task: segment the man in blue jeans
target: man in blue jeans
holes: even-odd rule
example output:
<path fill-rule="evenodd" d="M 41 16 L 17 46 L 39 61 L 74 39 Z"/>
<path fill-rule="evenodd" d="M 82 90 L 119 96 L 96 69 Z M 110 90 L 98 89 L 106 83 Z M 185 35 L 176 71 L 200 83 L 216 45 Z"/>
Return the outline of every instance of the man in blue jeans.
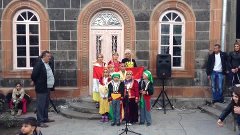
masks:
<path fill-rule="evenodd" d="M 218 102 L 222 103 L 224 102 L 223 93 L 223 80 L 224 76 L 228 71 L 228 62 L 227 60 L 228 58 L 226 53 L 221 51 L 221 47 L 219 44 L 215 44 L 213 53 L 209 55 L 207 63 L 207 67 L 206 71 L 208 78 L 211 82 L 212 96 L 212 103 Z"/>

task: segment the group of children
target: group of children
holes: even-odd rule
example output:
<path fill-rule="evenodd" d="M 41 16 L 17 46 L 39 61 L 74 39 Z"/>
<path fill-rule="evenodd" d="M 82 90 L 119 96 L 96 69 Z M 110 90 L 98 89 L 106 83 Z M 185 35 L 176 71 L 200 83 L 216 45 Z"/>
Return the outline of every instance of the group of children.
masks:
<path fill-rule="evenodd" d="M 151 125 L 150 102 L 151 95 L 153 94 L 153 81 L 152 76 L 150 71 L 144 70 L 142 79 L 138 84 L 138 81 L 133 79 L 133 72 L 130 70 L 126 71 L 125 78 L 121 81 L 121 76 L 119 72 L 114 72 L 110 75 L 108 68 L 104 68 L 103 72 L 103 76 L 99 80 L 99 93 L 100 97 L 99 102 L 99 112 L 102 116 L 101 122 L 108 122 L 110 115 L 112 120 L 111 126 L 115 125 L 119 126 L 121 121 L 124 120 L 132 124 L 138 122 L 138 102 L 140 109 L 140 123 L 138 124 L 143 124 L 147 121 L 147 126 Z"/>
<path fill-rule="evenodd" d="M 103 69 L 103 76 L 99 80 L 98 87 L 99 87 L 98 91 L 99 97 L 99 113 L 102 115 L 101 122 L 109 122 L 109 116 L 112 120 L 111 126 L 115 125 L 119 126 L 122 120 L 125 120 L 131 124 L 138 122 L 138 105 L 140 108 L 140 123 L 138 124 L 143 124 L 147 121 L 147 126 L 151 125 L 150 102 L 151 95 L 153 94 L 153 81 L 151 72 L 147 70 L 143 71 L 142 79 L 138 84 L 138 81 L 133 78 L 133 72 L 130 70 L 125 71 L 125 64 L 121 63 L 119 68 L 120 72 L 111 72 L 107 67 Z"/>
<path fill-rule="evenodd" d="M 125 51 L 125 58 L 118 62 L 119 54 L 116 52 L 112 54 L 112 58 L 107 64 L 103 60 L 103 55 L 98 53 L 97 57 L 97 61 L 93 65 L 94 67 L 99 67 L 103 68 L 102 76 L 99 78 L 93 78 L 93 101 L 97 102 L 96 107 L 99 108 L 99 113 L 102 115 L 101 122 L 108 122 L 110 118 L 112 121 L 111 125 L 113 126 L 115 125 L 119 126 L 122 120 L 124 120 L 129 124 L 137 123 L 139 118 L 138 111 L 140 106 L 140 124 L 144 124 L 146 122 L 148 127 L 151 125 L 150 102 L 151 95 L 153 94 L 153 81 L 151 72 L 147 70 L 143 71 L 142 79 L 139 83 L 134 77 L 133 73 L 130 69 L 126 70 L 126 68 L 130 68 L 137 67 L 136 61 L 132 57 L 131 50 L 127 49 Z M 93 69 L 95 73 L 95 68 Z"/>

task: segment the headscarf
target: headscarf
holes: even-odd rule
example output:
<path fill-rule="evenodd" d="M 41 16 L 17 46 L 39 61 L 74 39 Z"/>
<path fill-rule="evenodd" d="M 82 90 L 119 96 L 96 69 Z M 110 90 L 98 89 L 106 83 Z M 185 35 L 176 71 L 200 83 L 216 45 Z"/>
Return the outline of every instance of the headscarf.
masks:
<path fill-rule="evenodd" d="M 151 72 L 149 70 L 145 70 L 143 73 L 147 76 L 149 81 L 152 83 L 153 83 L 153 78 Z"/>
<path fill-rule="evenodd" d="M 120 78 L 120 74 L 117 72 L 113 72 L 111 76 L 113 80 L 115 77 Z"/>

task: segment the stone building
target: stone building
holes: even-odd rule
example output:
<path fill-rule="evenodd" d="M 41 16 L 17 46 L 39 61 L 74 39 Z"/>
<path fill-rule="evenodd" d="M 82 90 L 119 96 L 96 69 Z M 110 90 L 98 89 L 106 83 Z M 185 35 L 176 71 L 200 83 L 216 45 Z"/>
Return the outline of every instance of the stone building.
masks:
<path fill-rule="evenodd" d="M 30 94 L 34 94 L 34 89 L 30 84 L 30 77 L 34 61 L 39 54 L 44 50 L 49 50 L 54 54 L 55 62 L 56 92 L 57 96 L 65 98 L 84 96 L 89 95 L 91 90 L 92 62 L 96 59 L 96 55 L 99 51 L 104 54 L 105 60 L 110 60 L 112 51 L 118 51 L 121 59 L 126 48 L 133 50 L 138 66 L 143 66 L 151 70 L 155 78 L 155 96 L 159 93 L 161 82 L 156 75 L 156 58 L 157 54 L 171 54 L 172 66 L 172 77 L 167 80 L 167 88 L 173 97 L 193 98 L 198 97 L 206 97 L 210 95 L 209 86 L 205 71 L 205 65 L 208 54 L 215 43 L 220 43 L 221 39 L 222 15 L 223 4 L 222 0 L 0 0 L 1 23 L 0 56 L 0 91 L 5 92 L 9 90 L 17 81 L 21 81 Z M 237 31 L 236 21 L 238 21 L 237 14 L 237 5 L 239 5 L 236 0 L 228 0 L 227 5 L 226 45 L 224 48 L 227 52 L 233 49 L 232 45 L 236 39 Z"/>

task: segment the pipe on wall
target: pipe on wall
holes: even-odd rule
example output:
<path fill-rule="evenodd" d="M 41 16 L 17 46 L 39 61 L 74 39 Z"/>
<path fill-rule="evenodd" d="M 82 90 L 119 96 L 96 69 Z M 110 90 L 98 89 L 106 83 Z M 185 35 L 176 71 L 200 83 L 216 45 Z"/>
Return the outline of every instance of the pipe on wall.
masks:
<path fill-rule="evenodd" d="M 224 51 L 225 51 L 225 47 L 226 35 L 226 21 L 227 7 L 227 0 L 223 0 L 223 4 L 222 17 L 222 23 L 221 38 L 221 47 L 222 45 L 221 50 Z"/>

